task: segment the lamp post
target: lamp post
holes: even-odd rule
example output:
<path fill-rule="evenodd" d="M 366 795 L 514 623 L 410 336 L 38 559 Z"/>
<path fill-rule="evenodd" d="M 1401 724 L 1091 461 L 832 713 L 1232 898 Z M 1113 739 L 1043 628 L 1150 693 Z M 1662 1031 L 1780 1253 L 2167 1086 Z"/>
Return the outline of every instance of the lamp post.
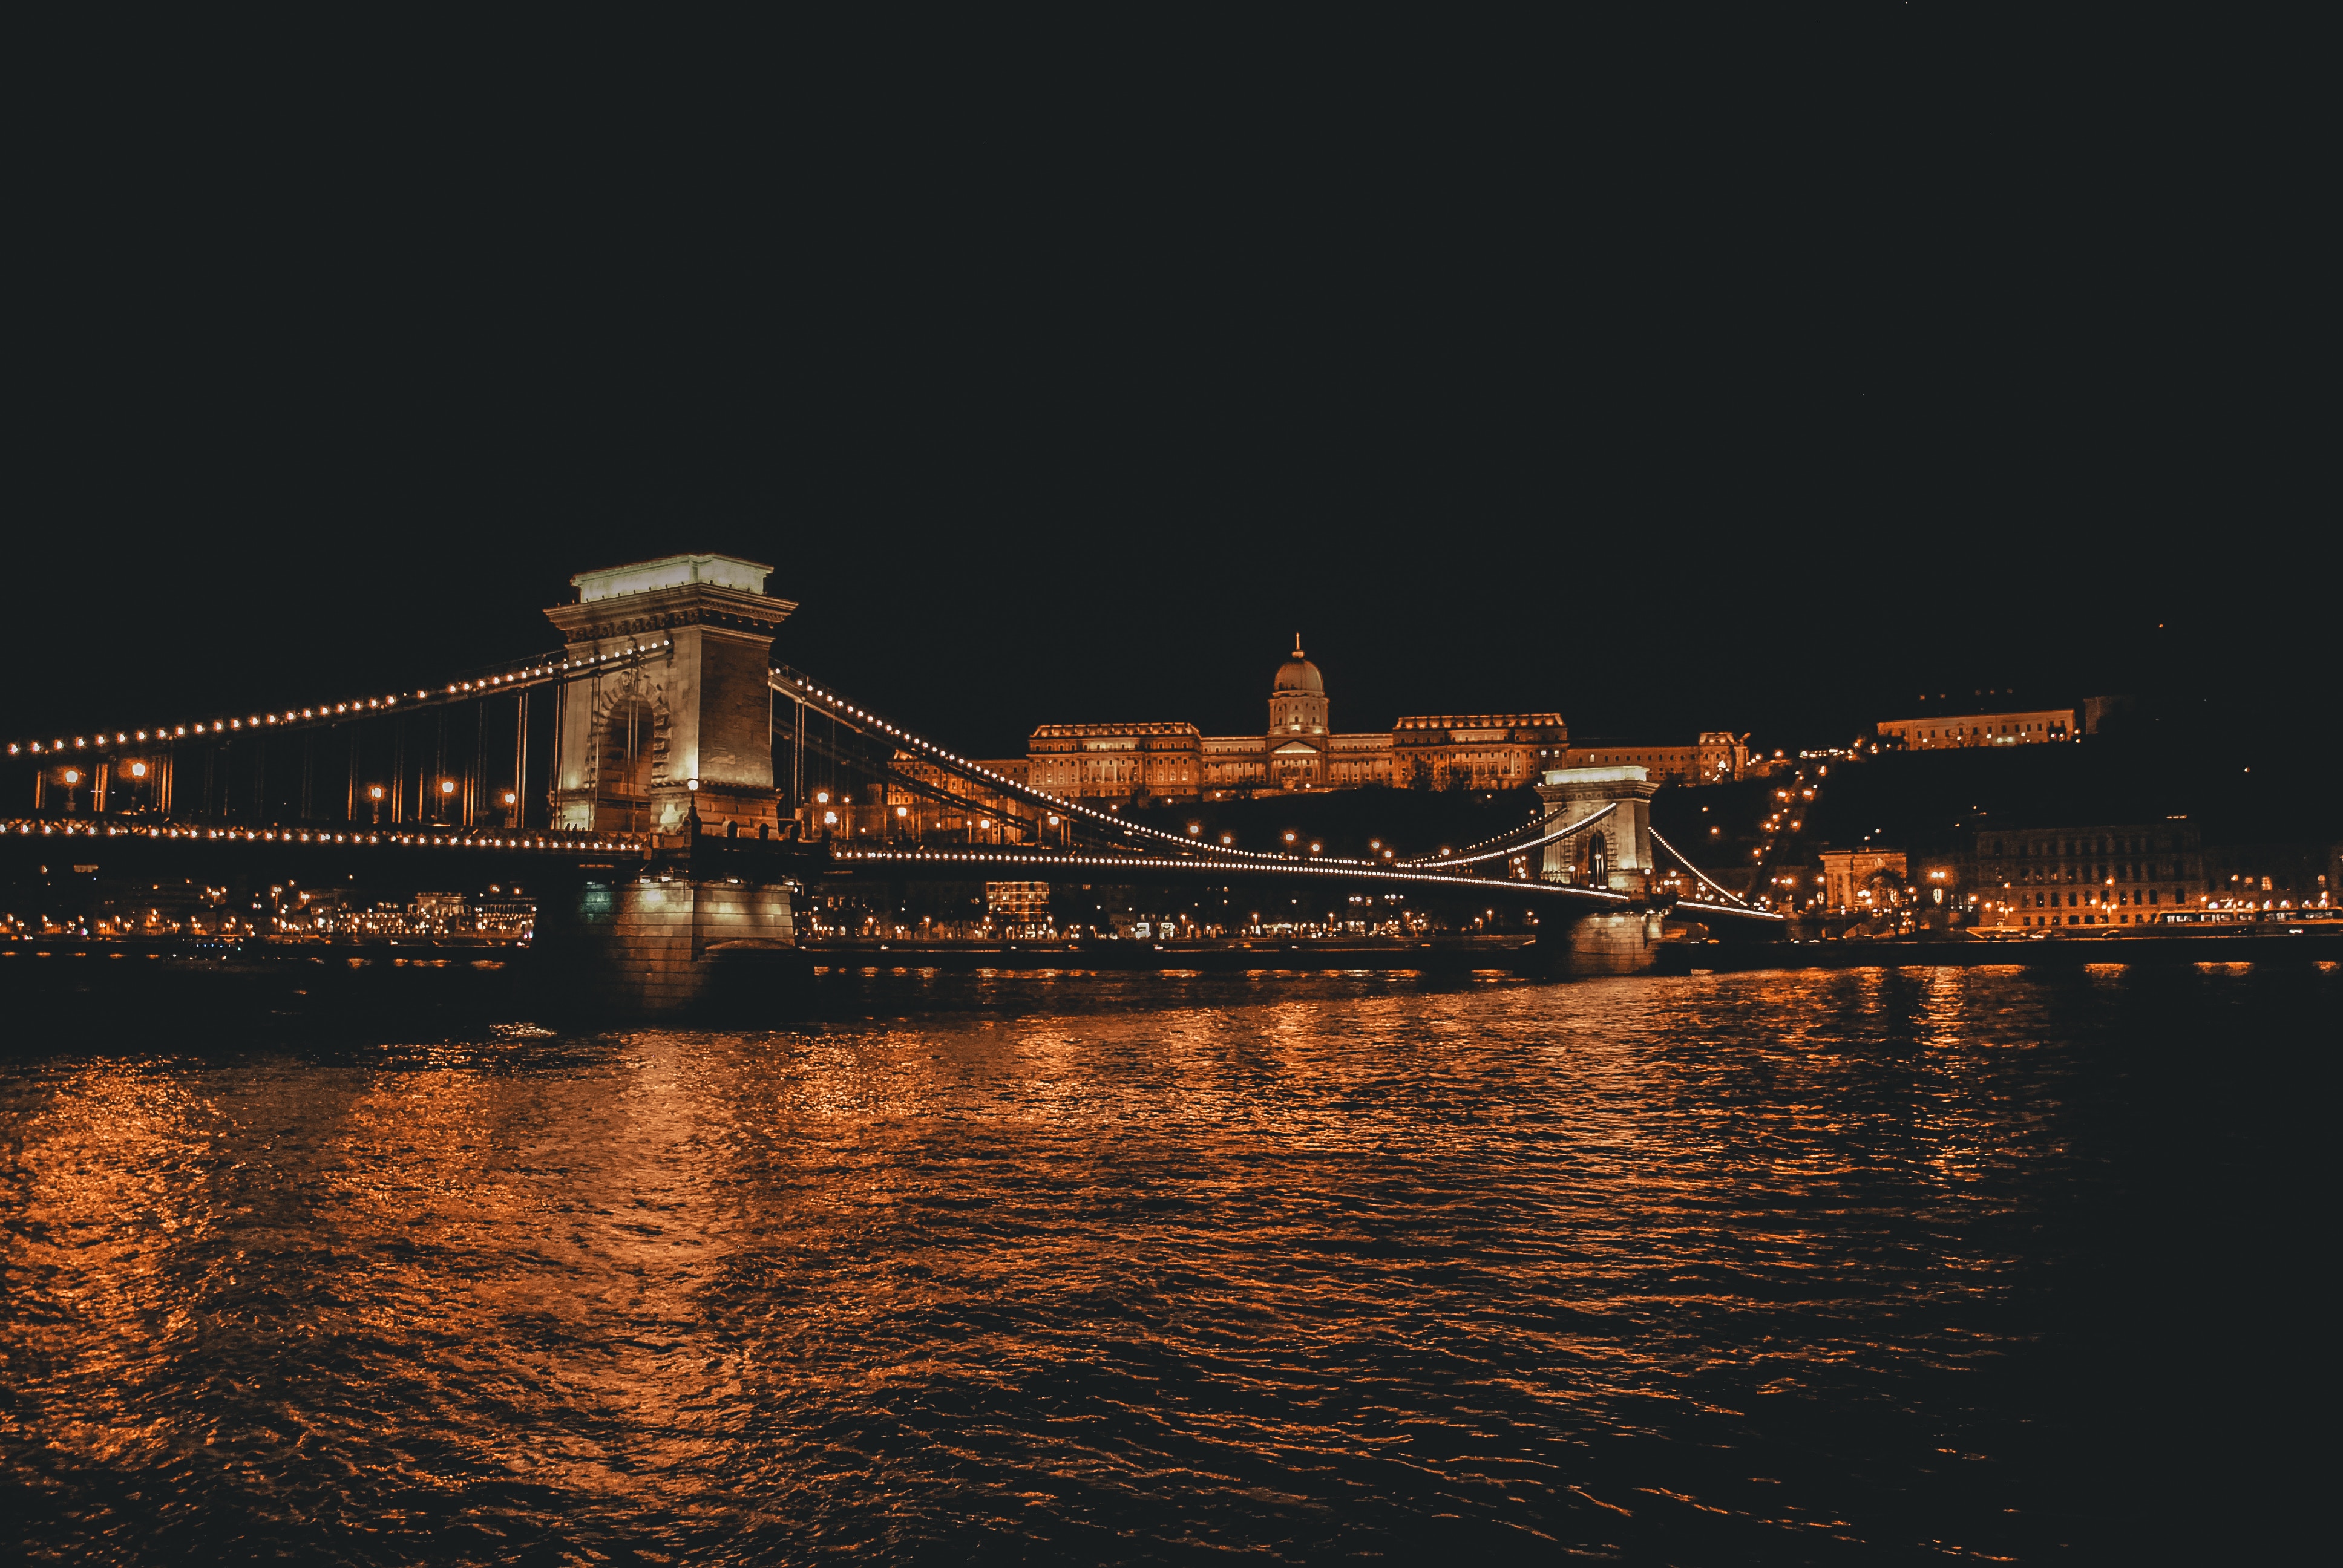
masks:
<path fill-rule="evenodd" d="M 367 792 L 370 801 L 373 825 L 379 827 L 382 805 L 385 795 L 384 786 L 377 784 L 370 786 Z"/>

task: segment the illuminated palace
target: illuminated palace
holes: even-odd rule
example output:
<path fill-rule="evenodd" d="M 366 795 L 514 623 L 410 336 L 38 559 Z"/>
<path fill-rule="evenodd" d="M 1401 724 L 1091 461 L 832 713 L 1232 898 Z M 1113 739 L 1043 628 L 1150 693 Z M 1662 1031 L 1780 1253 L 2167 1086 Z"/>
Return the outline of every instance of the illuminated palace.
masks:
<path fill-rule="evenodd" d="M 1745 736 L 1706 731 L 1691 746 L 1616 745 L 1571 746 L 1564 719 L 1554 712 L 1404 717 L 1385 733 L 1334 733 L 1322 675 L 1295 639 L 1296 648 L 1273 678 L 1264 733 L 1207 737 L 1192 723 L 1179 721 L 1041 725 L 1031 733 L 1027 757 L 984 759 L 980 765 L 1011 782 L 1066 798 L 1121 803 L 1222 800 L 1268 794 L 1382 787 L 1428 789 L 1493 789 L 1535 785 L 1547 769 L 1634 763 L 1654 782 L 1710 783 L 1742 779 L 1749 767 Z M 898 751 L 894 765 L 907 775 L 958 791 L 980 811 L 936 815 L 910 796 L 864 803 L 867 810 L 822 799 L 823 809 L 840 809 L 842 831 L 897 831 L 918 811 L 920 831 L 965 832 L 987 841 L 1021 839 L 1028 832 L 1005 798 L 971 793 L 910 752 Z"/>
<path fill-rule="evenodd" d="M 1321 670 L 1305 656 L 1297 636 L 1295 648 L 1273 678 L 1264 733 L 1207 737 L 1190 722 L 1041 725 L 1033 732 L 1021 774 L 1035 788 L 1070 798 L 1120 800 L 1225 799 L 1272 792 L 1342 789 L 1370 787 L 1493 789 L 1534 784 L 1548 769 L 1584 765 L 1568 744 L 1567 724 L 1554 712 L 1402 717 L 1387 733 L 1334 732 Z M 1747 755 L 1732 736 L 1704 736 L 1702 748 L 1668 748 L 1668 772 L 1692 778 L 1741 776 Z"/>
<path fill-rule="evenodd" d="M 1533 783 L 1567 745 L 1567 729 L 1558 713 L 1403 718 L 1388 733 L 1336 733 L 1330 728 L 1330 707 L 1320 669 L 1303 653 L 1297 636 L 1295 649 L 1273 678 L 1264 734 L 1205 737 L 1192 723 L 1052 724 L 1039 727 L 1031 739 L 1028 761 L 1032 786 L 1066 797 L 1118 799 L 1224 799 L 1267 792 L 1391 787 L 1495 789 Z"/>

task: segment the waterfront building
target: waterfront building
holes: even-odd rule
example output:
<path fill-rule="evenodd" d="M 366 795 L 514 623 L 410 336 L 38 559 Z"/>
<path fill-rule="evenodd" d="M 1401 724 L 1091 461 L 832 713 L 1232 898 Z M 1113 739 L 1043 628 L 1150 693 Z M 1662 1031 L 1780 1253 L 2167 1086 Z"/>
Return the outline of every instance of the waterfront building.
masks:
<path fill-rule="evenodd" d="M 2172 909 L 2203 905 L 2213 893 L 2200 831 L 2184 818 L 2156 822 L 1979 831 L 1975 838 L 1975 871 L 1971 879 L 1981 924 L 2026 928 L 2147 925 Z"/>
<path fill-rule="evenodd" d="M 1002 929 L 1016 933 L 1033 933 L 1051 928 L 1051 884 L 1045 881 L 989 881 L 985 883 L 986 914 Z"/>
<path fill-rule="evenodd" d="M 1892 739 L 1910 750 L 2006 747 L 2066 742 L 2076 735 L 2076 713 L 2071 708 L 1888 719 L 1877 722 L 1875 732 L 1884 740 Z"/>
<path fill-rule="evenodd" d="M 2330 867 L 2338 851 L 2333 847 L 2301 842 L 2223 840 L 2207 849 L 2207 900 L 2212 907 L 2275 910 L 2335 907 L 2336 885 Z"/>
<path fill-rule="evenodd" d="M 462 892 L 425 891 L 415 894 L 411 915 L 418 926 L 460 922 L 467 915 L 466 898 Z"/>

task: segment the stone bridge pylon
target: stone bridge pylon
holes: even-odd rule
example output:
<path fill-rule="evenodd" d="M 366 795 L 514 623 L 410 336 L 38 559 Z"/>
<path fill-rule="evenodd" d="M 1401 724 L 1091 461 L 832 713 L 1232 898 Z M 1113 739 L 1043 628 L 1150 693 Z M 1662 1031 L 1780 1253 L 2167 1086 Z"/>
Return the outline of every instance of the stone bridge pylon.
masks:
<path fill-rule="evenodd" d="M 1654 866 L 1648 807 L 1658 789 L 1640 765 L 1549 769 L 1536 790 L 1547 812 L 1564 825 L 1591 818 L 1609 805 L 1612 811 L 1583 830 L 1547 844 L 1540 873 L 1543 879 L 1642 896 L 1648 894 Z"/>
<path fill-rule="evenodd" d="M 679 556 L 577 575 L 578 602 L 544 612 L 565 636 L 571 671 L 561 680 L 551 818 L 558 828 L 659 835 L 649 857 L 583 864 L 542 884 L 534 955 L 551 1001 L 650 1016 L 687 1012 L 734 991 L 764 990 L 786 981 L 797 940 L 794 879 L 757 832 L 776 823 L 770 675 L 773 633 L 797 607 L 763 591 L 771 568 L 731 557 Z"/>
<path fill-rule="evenodd" d="M 578 667 L 561 683 L 552 817 L 555 827 L 571 829 L 675 833 L 695 811 L 702 827 L 719 831 L 734 821 L 746 832 L 775 820 L 777 793 L 771 760 L 770 649 L 775 631 L 797 606 L 765 593 L 769 567 L 722 555 L 689 555 L 586 572 L 572 578 L 578 600 L 544 612 L 566 638 L 566 657 Z"/>
<path fill-rule="evenodd" d="M 1547 814 L 1564 825 L 1587 820 L 1587 828 L 1548 843 L 1539 873 L 1544 880 L 1630 895 L 1634 907 L 1585 912 L 1554 920 L 1538 940 L 1547 962 L 1555 972 L 1586 975 L 1647 973 L 1663 967 L 1670 955 L 1681 958 L 1691 950 L 1672 938 L 1665 914 L 1646 903 L 1655 870 L 1648 807 L 1658 788 L 1640 765 L 1549 769 L 1537 790 Z"/>

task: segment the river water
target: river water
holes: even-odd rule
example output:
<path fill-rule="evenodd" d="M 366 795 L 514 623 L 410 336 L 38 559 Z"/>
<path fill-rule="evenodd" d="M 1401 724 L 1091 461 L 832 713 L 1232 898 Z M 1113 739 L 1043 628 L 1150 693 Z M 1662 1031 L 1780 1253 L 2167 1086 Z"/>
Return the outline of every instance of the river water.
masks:
<path fill-rule="evenodd" d="M 23 1555 L 37 1562 L 672 1563 L 1556 1560 L 1694 1563 L 2091 1562 L 2253 1552 L 2327 1482 L 2287 1435 L 2332 1382 L 2308 1292 L 2333 1241 L 2321 1138 L 2343 971 L 2308 964 L 1747 974 L 1558 984 L 1391 976 L 832 978 L 817 1023 L 765 1032 L 630 1030 L 580 1037 L 506 1021 L 437 1038 L 186 1038 L 174 1021 L 10 1047 L 0 1066 L 6 1290 L 0 1449 Z"/>

